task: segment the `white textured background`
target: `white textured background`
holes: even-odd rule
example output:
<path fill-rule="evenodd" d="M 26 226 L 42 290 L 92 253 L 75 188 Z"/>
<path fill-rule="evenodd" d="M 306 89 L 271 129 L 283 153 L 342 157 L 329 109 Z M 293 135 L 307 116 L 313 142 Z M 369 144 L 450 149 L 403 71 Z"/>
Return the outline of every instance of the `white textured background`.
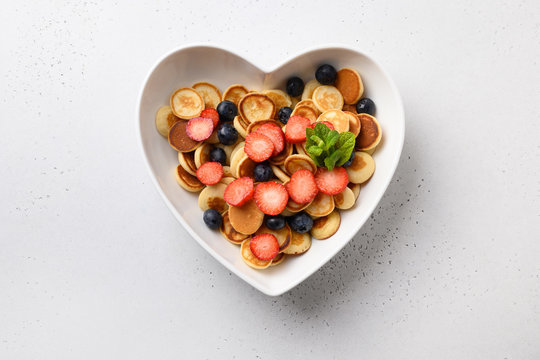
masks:
<path fill-rule="evenodd" d="M 111 2 L 5 1 L 0 12 L 0 359 L 308 359 L 540 359 L 540 3 L 536 1 L 411 1 L 297 1 L 271 2 L 263 0 L 241 5 L 222 2 L 180 1 Z M 135 138 L 135 109 L 137 96 L 147 71 L 162 54 L 184 43 L 210 41 L 258 59 L 260 64 L 271 65 L 307 47 L 330 42 L 350 44 L 373 55 L 393 74 L 405 102 L 407 133 L 402 158 L 393 182 L 372 218 L 342 252 L 308 280 L 282 297 L 268 298 L 229 273 L 192 240 L 171 215 L 151 183 Z"/>

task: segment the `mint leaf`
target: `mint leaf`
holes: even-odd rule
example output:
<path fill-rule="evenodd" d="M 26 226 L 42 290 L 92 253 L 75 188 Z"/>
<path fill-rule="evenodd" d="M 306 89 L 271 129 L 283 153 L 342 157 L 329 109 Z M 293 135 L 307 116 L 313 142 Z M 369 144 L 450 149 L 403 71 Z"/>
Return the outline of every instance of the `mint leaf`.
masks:
<path fill-rule="evenodd" d="M 318 167 L 325 167 L 329 170 L 333 170 L 334 166 L 342 166 L 350 157 L 355 145 L 355 137 L 353 133 L 349 132 L 340 133 L 334 130 L 330 130 L 326 124 L 320 123 L 316 123 L 314 129 L 306 128 L 306 151 Z"/>
<path fill-rule="evenodd" d="M 343 165 L 350 157 L 355 145 L 355 137 L 353 133 L 349 132 L 344 132 L 339 134 L 339 139 L 336 144 L 336 148 L 341 152 L 340 158 L 336 161 L 336 165 L 339 166 Z"/>
<path fill-rule="evenodd" d="M 320 147 L 314 146 L 310 146 L 312 147 L 307 148 L 307 151 L 309 155 L 313 157 L 317 157 L 321 155 L 323 151 Z"/>
<path fill-rule="evenodd" d="M 327 135 L 326 140 L 325 138 L 326 147 L 327 149 L 331 149 L 338 141 L 340 137 L 340 134 L 335 130 L 331 130 Z"/>
<path fill-rule="evenodd" d="M 331 171 L 334 167 L 337 161 L 338 160 L 339 160 L 342 154 L 341 154 L 340 150 L 336 150 L 329 156 L 328 156 L 324 159 L 324 163 L 327 168 L 327 169 Z"/>
<path fill-rule="evenodd" d="M 326 139 L 328 134 L 330 131 L 330 129 L 324 124 L 319 122 L 318 124 L 317 122 L 314 128 L 315 135 L 319 136 L 322 139 Z"/>

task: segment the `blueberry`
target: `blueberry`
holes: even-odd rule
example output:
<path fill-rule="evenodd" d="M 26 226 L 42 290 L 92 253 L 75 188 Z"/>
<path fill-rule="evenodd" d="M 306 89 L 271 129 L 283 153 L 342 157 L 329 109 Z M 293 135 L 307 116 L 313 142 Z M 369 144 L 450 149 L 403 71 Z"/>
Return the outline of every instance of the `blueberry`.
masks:
<path fill-rule="evenodd" d="M 230 145 L 235 144 L 239 136 L 237 131 L 234 127 L 231 122 L 227 122 L 222 124 L 219 128 L 217 133 L 220 143 L 226 145 Z"/>
<path fill-rule="evenodd" d="M 217 147 L 214 147 L 210 152 L 210 161 L 213 162 L 217 162 L 224 166 L 226 165 L 226 155 L 225 151 L 221 148 Z"/>
<path fill-rule="evenodd" d="M 337 72 L 335 68 L 331 65 L 327 64 L 323 64 L 325 65 L 322 65 L 317 69 L 315 74 L 316 80 L 320 83 L 324 85 L 329 85 L 333 84 L 336 80 L 337 76 Z"/>
<path fill-rule="evenodd" d="M 218 111 L 220 121 L 226 122 L 229 121 L 233 121 L 236 116 L 237 116 L 238 112 L 236 105 L 232 102 L 228 100 L 227 100 L 220 102 L 217 107 L 217 113 Z"/>
<path fill-rule="evenodd" d="M 375 112 L 375 104 L 371 99 L 367 98 L 362 98 L 364 99 L 360 99 L 356 105 L 356 109 L 357 113 L 366 113 L 373 116 Z"/>
<path fill-rule="evenodd" d="M 312 219 L 307 213 L 303 212 L 300 212 L 288 218 L 288 222 L 292 230 L 298 233 L 305 233 L 311 230 L 311 229 L 313 225 L 313 221 Z"/>
<path fill-rule="evenodd" d="M 273 172 L 271 168 L 268 164 L 262 163 L 255 165 L 254 172 L 254 177 L 255 181 L 260 182 L 265 182 L 269 180 L 273 176 Z"/>
<path fill-rule="evenodd" d="M 278 230 L 282 229 L 285 225 L 285 218 L 280 215 L 276 215 L 278 216 L 273 216 L 267 217 L 266 221 L 266 225 L 269 229 L 274 230 Z"/>
<path fill-rule="evenodd" d="M 288 120 L 292 113 L 293 109 L 289 107 L 283 107 L 279 109 L 278 115 L 279 121 L 283 123 L 283 124 L 287 124 Z"/>
<path fill-rule="evenodd" d="M 220 213 L 217 210 L 213 209 L 207 209 L 203 214 L 203 219 L 205 223 L 209 228 L 214 230 L 219 228 L 221 226 L 222 222 L 222 217 Z"/>
<path fill-rule="evenodd" d="M 353 150 L 350 157 L 342 166 L 345 167 L 347 167 L 351 165 L 355 156 L 355 152 Z"/>
<path fill-rule="evenodd" d="M 301 95 L 304 89 L 304 83 L 302 79 L 298 77 L 294 76 L 296 77 L 292 77 L 287 80 L 286 88 L 286 92 L 291 96 L 296 97 Z"/>

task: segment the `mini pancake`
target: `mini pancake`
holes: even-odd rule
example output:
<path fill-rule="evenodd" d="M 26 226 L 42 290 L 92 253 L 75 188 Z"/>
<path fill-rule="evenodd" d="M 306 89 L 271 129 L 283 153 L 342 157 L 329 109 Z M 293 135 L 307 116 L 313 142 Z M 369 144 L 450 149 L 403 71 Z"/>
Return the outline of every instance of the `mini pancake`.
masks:
<path fill-rule="evenodd" d="M 311 203 L 312 202 L 305 204 L 299 204 L 295 202 L 290 198 L 286 206 L 286 209 L 292 213 L 296 213 L 301 211 L 307 208 Z"/>
<path fill-rule="evenodd" d="M 364 152 L 370 155 L 373 155 L 374 151 L 375 153 L 376 147 L 373 148 L 368 150 L 364 150 Z"/>
<path fill-rule="evenodd" d="M 347 186 L 352 190 L 355 198 L 355 203 L 358 198 L 360 192 L 361 186 L 360 184 L 355 184 L 350 182 Z"/>
<path fill-rule="evenodd" d="M 281 165 L 279 165 L 279 167 L 283 172 L 289 176 L 291 175 L 286 169 L 283 164 Z"/>
<path fill-rule="evenodd" d="M 298 97 L 291 97 L 291 108 L 295 109 L 293 108 L 302 100 Z"/>
<path fill-rule="evenodd" d="M 320 112 L 311 99 L 307 99 L 299 102 L 295 107 L 306 106 L 307 106 L 314 110 L 315 113 L 316 111 L 317 117 L 320 113 Z"/>
<path fill-rule="evenodd" d="M 311 236 L 309 232 L 303 233 L 298 233 L 291 230 L 291 243 L 289 247 L 284 251 L 285 254 L 292 255 L 298 255 L 302 254 L 306 252 L 310 249 L 311 245 Z"/>
<path fill-rule="evenodd" d="M 331 213 L 335 208 L 333 196 L 329 195 L 319 192 L 315 198 L 309 206 L 305 209 L 306 213 L 307 213 L 313 217 L 320 217 L 325 216 Z"/>
<path fill-rule="evenodd" d="M 356 151 L 353 161 L 351 165 L 345 168 L 349 177 L 349 181 L 356 184 L 360 184 L 365 182 L 370 179 L 373 174 L 375 170 L 375 162 L 372 157 L 372 156 L 364 152 Z"/>
<path fill-rule="evenodd" d="M 238 104 L 241 98 L 247 94 L 248 92 L 247 88 L 242 85 L 238 84 L 236 84 L 228 87 L 223 94 L 222 99 L 222 101 L 227 100 L 231 101 L 232 102 L 236 105 L 238 106 Z"/>
<path fill-rule="evenodd" d="M 294 144 L 294 148 L 295 148 L 297 154 L 307 156 L 309 156 L 305 148 L 306 143 L 304 142 L 302 143 Z"/>
<path fill-rule="evenodd" d="M 190 192 L 197 192 L 203 189 L 206 186 L 200 182 L 196 177 L 190 174 L 180 165 L 178 165 L 175 171 L 175 175 L 178 183 L 181 187 Z"/>
<path fill-rule="evenodd" d="M 233 147 L 233 149 L 230 154 L 230 160 L 232 161 L 233 158 L 237 151 L 244 148 L 245 143 L 243 140 L 235 145 L 229 145 Z"/>
<path fill-rule="evenodd" d="M 232 177 L 232 175 L 231 171 L 230 166 L 225 165 L 225 166 L 221 167 L 223 168 L 223 177 Z"/>
<path fill-rule="evenodd" d="M 314 91 L 317 87 L 322 86 L 316 79 L 314 79 L 309 81 L 305 84 L 303 92 L 301 98 L 302 100 L 311 99 Z"/>
<path fill-rule="evenodd" d="M 281 90 L 276 89 L 273 89 L 269 90 L 261 91 L 263 92 L 261 93 L 269 97 L 273 102 L 275 106 L 276 112 L 276 114 L 278 110 L 283 107 L 290 107 L 292 103 L 291 97 L 285 92 Z"/>
<path fill-rule="evenodd" d="M 239 164 L 241 160 L 248 157 L 245 153 L 242 146 L 242 148 L 238 149 L 231 157 L 231 163 L 230 167 L 232 175 L 237 178 L 239 177 L 238 174 Z"/>
<path fill-rule="evenodd" d="M 210 151 L 212 150 L 213 146 L 207 143 L 204 143 L 196 149 L 194 153 L 194 161 L 196 165 L 197 169 L 203 164 L 210 161 Z"/>
<path fill-rule="evenodd" d="M 337 110 L 333 109 L 334 110 L 328 110 L 324 112 L 318 117 L 317 122 L 327 121 L 330 122 L 339 133 L 349 131 L 349 118 L 347 114 L 341 110 Z"/>
<path fill-rule="evenodd" d="M 269 233 L 274 235 L 277 239 L 280 246 L 280 253 L 286 250 L 290 244 L 291 236 L 291 229 L 287 223 L 282 229 L 276 230 L 271 230 L 263 223 L 260 227 L 255 234 L 257 235 L 265 233 Z"/>
<path fill-rule="evenodd" d="M 344 104 L 342 110 L 344 111 L 348 111 L 356 115 L 358 114 L 356 108 L 356 104 Z"/>
<path fill-rule="evenodd" d="M 275 266 L 280 264 L 284 261 L 286 256 L 285 255 L 284 253 L 278 253 L 278 255 L 273 259 L 272 259 L 270 267 L 271 266 Z"/>
<path fill-rule="evenodd" d="M 216 144 L 215 143 L 214 147 L 218 147 L 224 150 L 224 151 L 226 155 L 226 164 L 230 164 L 232 153 L 235 147 L 235 145 L 224 145 L 220 143 Z M 225 172 L 225 169 L 224 170 Z"/>
<path fill-rule="evenodd" d="M 249 238 L 244 240 L 241 244 L 241 256 L 244 262 L 249 266 L 256 269 L 264 269 L 270 266 L 273 260 L 268 260 L 266 261 L 258 259 L 251 251 L 250 247 L 250 243 L 251 239 Z"/>
<path fill-rule="evenodd" d="M 238 162 L 237 168 L 236 172 L 239 178 L 242 177 L 249 177 L 253 178 L 254 176 L 254 169 L 257 164 L 256 162 L 255 162 L 247 156 L 241 158 Z"/>
<path fill-rule="evenodd" d="M 364 89 L 361 77 L 356 70 L 349 68 L 343 68 L 337 72 L 337 76 L 336 80 L 335 85 L 342 95 L 343 99 L 346 104 L 356 104 L 361 97 L 363 93 Z"/>
<path fill-rule="evenodd" d="M 241 137 L 245 138 L 247 135 L 247 127 L 245 124 L 245 123 L 240 116 L 236 116 L 233 121 L 233 125 Z"/>
<path fill-rule="evenodd" d="M 223 177 L 220 181 L 220 183 L 222 183 L 226 185 L 230 184 L 231 182 L 235 180 L 235 178 L 228 174 L 227 175 Z"/>
<path fill-rule="evenodd" d="M 300 154 L 296 154 L 288 157 L 285 161 L 284 166 L 286 171 L 291 175 L 295 172 L 300 169 L 306 169 L 314 173 L 317 171 L 317 166 L 309 156 Z"/>
<path fill-rule="evenodd" d="M 240 100 L 238 107 L 239 114 L 241 115 L 243 120 L 247 123 L 251 123 L 258 120 L 272 119 L 274 115 L 275 110 L 275 106 L 271 99 L 267 96 L 263 94 L 259 93 L 249 93 Z"/>
<path fill-rule="evenodd" d="M 348 187 L 344 187 L 346 188 L 341 192 L 333 196 L 334 198 L 335 207 L 339 209 L 349 209 L 353 207 L 356 201 L 356 198 L 354 193 L 353 190 Z"/>
<path fill-rule="evenodd" d="M 248 134 L 255 131 L 260 127 L 266 124 L 273 124 L 280 127 L 280 128 L 284 125 L 280 122 L 275 120 L 269 119 L 265 120 L 258 120 L 249 124 L 249 126 L 247 128 L 247 132 Z"/>
<path fill-rule="evenodd" d="M 358 136 L 361 128 L 361 124 L 359 118 L 353 113 L 349 111 L 343 111 L 347 116 L 349 119 L 349 131 L 353 133 L 355 137 Z"/>
<path fill-rule="evenodd" d="M 291 115 L 291 116 L 295 116 L 296 115 L 304 117 L 310 120 L 311 124 L 312 123 L 316 121 L 318 116 L 318 112 L 311 108 L 311 107 L 303 105 L 297 105 L 294 109 Z"/>
<path fill-rule="evenodd" d="M 366 113 L 362 113 L 357 115 L 360 121 L 361 125 L 360 132 L 356 139 L 355 150 L 365 151 L 374 149 L 378 145 L 381 140 L 382 136 L 382 131 L 379 124 L 376 119 L 376 118 Z"/>
<path fill-rule="evenodd" d="M 186 130 L 187 126 L 187 121 L 177 121 L 171 128 L 168 135 L 168 140 L 171 147 L 180 152 L 190 152 L 196 149 L 201 143 L 193 140 L 187 136 Z"/>
<path fill-rule="evenodd" d="M 213 131 L 209 138 L 203 141 L 210 144 L 216 144 L 220 143 L 219 139 L 217 135 L 217 126 Z"/>
<path fill-rule="evenodd" d="M 169 105 L 166 105 L 159 108 L 156 114 L 155 121 L 156 127 L 159 133 L 163 136 L 167 138 L 170 129 L 176 122 L 181 119 L 174 115 Z"/>
<path fill-rule="evenodd" d="M 275 176 L 276 177 L 281 181 L 284 183 L 290 181 L 290 178 L 279 166 L 270 164 L 271 168 Z"/>
<path fill-rule="evenodd" d="M 343 98 L 341 94 L 338 89 L 333 86 L 325 85 L 316 88 L 313 94 L 312 100 L 317 108 L 320 112 L 324 112 L 328 110 L 335 109 L 341 110 L 343 106 Z"/>
<path fill-rule="evenodd" d="M 232 226 L 230 222 L 228 211 L 221 215 L 223 219 L 220 229 L 221 234 L 230 242 L 234 244 L 239 245 L 246 239 L 250 236 L 249 235 L 245 235 L 237 232 Z"/>
<path fill-rule="evenodd" d="M 257 206 L 254 200 L 250 200 L 243 205 L 238 207 L 234 206 L 230 206 L 229 211 L 229 217 L 231 224 L 236 231 L 242 234 L 250 235 L 256 232 L 259 228 L 263 222 L 264 218 L 264 214 Z"/>
<path fill-rule="evenodd" d="M 336 233 L 339 228 L 341 220 L 339 212 L 340 211 L 334 210 L 329 215 L 316 219 L 311 230 L 311 235 L 315 238 L 319 240 L 323 240 L 328 238 Z"/>
<path fill-rule="evenodd" d="M 226 212 L 229 208 L 229 206 L 224 199 L 224 192 L 227 186 L 226 184 L 220 183 L 216 183 L 218 184 L 206 186 L 199 195 L 198 202 L 199 207 L 203 211 L 207 210 L 211 208 L 216 210 L 221 213 Z"/>
<path fill-rule="evenodd" d="M 292 212 L 286 208 L 280 213 L 283 216 L 287 217 L 290 216 L 294 215 L 295 213 Z"/>
<path fill-rule="evenodd" d="M 214 85 L 210 83 L 206 82 L 200 82 L 193 85 L 192 88 L 196 90 L 200 94 L 204 101 L 206 108 L 211 108 L 216 109 L 221 100 L 221 93 L 218 88 Z"/>
<path fill-rule="evenodd" d="M 173 93 L 170 100 L 170 104 L 173 114 L 182 119 L 188 120 L 195 117 L 199 116 L 202 111 L 206 107 L 203 99 L 196 90 L 189 88 L 180 88 Z"/>
<path fill-rule="evenodd" d="M 284 163 L 287 157 L 288 158 L 291 154 L 292 156 L 293 148 L 293 144 L 292 144 L 287 141 L 285 141 L 284 145 L 284 149 L 278 154 L 274 156 L 269 159 L 270 164 L 275 165 L 280 165 Z"/>
<path fill-rule="evenodd" d="M 178 152 L 178 159 L 181 166 L 190 174 L 196 177 L 196 173 L 197 167 L 194 160 L 194 153 L 192 152 Z"/>

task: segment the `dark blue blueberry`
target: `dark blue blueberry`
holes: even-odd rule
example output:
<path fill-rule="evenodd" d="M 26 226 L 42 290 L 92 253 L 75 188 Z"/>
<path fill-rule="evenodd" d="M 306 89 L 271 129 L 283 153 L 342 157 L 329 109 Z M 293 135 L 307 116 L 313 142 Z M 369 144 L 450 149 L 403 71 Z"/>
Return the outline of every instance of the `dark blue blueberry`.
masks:
<path fill-rule="evenodd" d="M 280 122 L 284 124 L 287 124 L 288 120 L 292 113 L 293 109 L 289 107 L 283 107 L 279 109 L 278 116 Z"/>
<path fill-rule="evenodd" d="M 353 150 L 350 157 L 342 166 L 345 167 L 347 167 L 351 165 L 355 156 L 355 152 Z"/>
<path fill-rule="evenodd" d="M 337 76 L 337 72 L 335 68 L 331 65 L 327 64 L 323 64 L 325 65 L 322 65 L 317 69 L 315 74 L 316 80 L 320 83 L 324 85 L 329 85 L 333 84 L 336 80 Z"/>
<path fill-rule="evenodd" d="M 232 102 L 228 100 L 223 100 L 225 101 L 220 102 L 217 107 L 217 113 L 218 111 L 220 121 L 224 122 L 233 121 L 236 116 L 237 116 L 238 112 L 236 105 Z"/>
<path fill-rule="evenodd" d="M 230 122 L 227 122 L 222 124 L 219 128 L 217 133 L 220 143 L 226 145 L 231 145 L 235 143 L 238 139 L 238 132 Z"/>
<path fill-rule="evenodd" d="M 271 168 L 268 164 L 262 163 L 255 165 L 254 172 L 254 177 L 255 181 L 260 182 L 264 182 L 269 181 L 272 176 L 273 176 L 273 172 Z"/>
<path fill-rule="evenodd" d="M 311 229 L 313 225 L 313 220 L 307 213 L 303 212 L 300 212 L 288 218 L 288 223 L 292 230 L 298 233 L 305 233 L 311 230 Z"/>
<path fill-rule="evenodd" d="M 292 77 L 287 80 L 286 88 L 286 92 L 291 96 L 296 97 L 301 95 L 304 89 L 304 83 L 302 79 L 298 77 L 294 76 L 296 77 Z"/>
<path fill-rule="evenodd" d="M 269 229 L 274 230 L 278 230 L 282 229 L 285 225 L 285 219 L 282 215 L 279 215 L 275 216 L 271 216 L 267 217 L 266 221 L 266 225 Z"/>
<path fill-rule="evenodd" d="M 213 162 L 217 162 L 224 166 L 226 165 L 226 155 L 225 151 L 221 148 L 217 147 L 214 147 L 210 152 L 210 161 Z"/>
<path fill-rule="evenodd" d="M 221 226 L 222 222 L 222 217 L 220 213 L 217 210 L 213 209 L 207 209 L 203 214 L 203 219 L 205 223 L 209 228 L 214 230 L 219 228 Z"/>
<path fill-rule="evenodd" d="M 375 104 L 371 99 L 367 98 L 362 98 L 364 99 L 360 99 L 356 105 L 357 114 L 358 113 L 366 113 L 373 116 L 375 112 Z"/>

